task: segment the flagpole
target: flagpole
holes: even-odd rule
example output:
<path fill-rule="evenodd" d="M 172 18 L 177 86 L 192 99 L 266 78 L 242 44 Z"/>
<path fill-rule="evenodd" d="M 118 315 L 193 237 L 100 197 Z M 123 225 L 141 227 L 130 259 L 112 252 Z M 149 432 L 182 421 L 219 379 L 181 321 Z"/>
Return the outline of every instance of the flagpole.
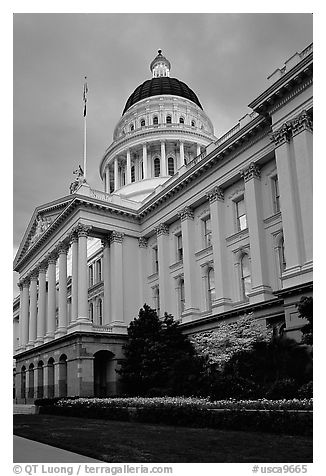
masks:
<path fill-rule="evenodd" d="M 84 177 L 86 181 L 86 165 L 87 161 L 86 144 L 87 132 L 86 115 L 84 117 L 84 140 L 83 161 L 83 165 Z"/>
<path fill-rule="evenodd" d="M 87 97 L 88 89 L 87 82 L 87 78 L 85 75 L 85 80 L 83 94 L 83 98 L 84 106 L 83 110 L 84 122 L 84 137 L 83 158 L 83 166 L 84 178 L 86 181 L 87 153 L 87 123 L 86 119 L 87 113 Z"/>

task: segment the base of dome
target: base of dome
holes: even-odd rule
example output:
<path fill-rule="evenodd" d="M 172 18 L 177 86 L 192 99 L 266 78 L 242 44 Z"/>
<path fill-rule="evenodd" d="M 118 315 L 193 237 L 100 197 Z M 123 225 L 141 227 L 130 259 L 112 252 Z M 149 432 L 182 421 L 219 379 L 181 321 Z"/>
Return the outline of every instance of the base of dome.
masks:
<path fill-rule="evenodd" d="M 115 191 L 114 194 L 121 196 L 123 198 L 138 202 L 142 202 L 158 188 L 171 178 L 169 175 L 165 177 L 158 177 L 146 179 L 128 184 Z"/>

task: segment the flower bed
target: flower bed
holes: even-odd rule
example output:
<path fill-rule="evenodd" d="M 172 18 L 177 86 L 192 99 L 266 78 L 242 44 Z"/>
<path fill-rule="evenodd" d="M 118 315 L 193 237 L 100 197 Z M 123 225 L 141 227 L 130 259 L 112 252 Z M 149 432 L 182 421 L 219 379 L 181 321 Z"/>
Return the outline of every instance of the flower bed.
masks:
<path fill-rule="evenodd" d="M 263 399 L 254 401 L 246 400 L 224 400 L 212 402 L 207 399 L 175 397 L 161 397 L 149 398 L 135 397 L 133 398 L 70 398 L 54 399 L 52 405 L 50 400 L 39 400 L 35 402 L 40 408 L 40 413 L 47 413 L 61 415 L 129 421 L 201 427 L 208 427 L 220 429 L 230 429 L 260 431 L 294 434 L 312 434 L 312 399 L 295 400 L 269 400 Z"/>

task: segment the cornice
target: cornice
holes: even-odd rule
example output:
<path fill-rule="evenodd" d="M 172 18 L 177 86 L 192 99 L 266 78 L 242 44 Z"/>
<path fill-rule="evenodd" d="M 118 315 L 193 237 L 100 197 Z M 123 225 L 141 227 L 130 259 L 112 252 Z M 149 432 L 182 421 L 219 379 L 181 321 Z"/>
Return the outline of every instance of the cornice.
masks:
<path fill-rule="evenodd" d="M 297 64 L 281 77 L 259 96 L 251 102 L 248 106 L 249 107 L 260 114 L 265 114 L 270 111 L 271 108 L 279 99 L 290 91 L 293 93 L 293 91 L 299 83 L 301 89 L 301 83 L 305 82 L 306 78 L 312 76 L 312 63 L 313 53 L 311 53 L 305 57 Z"/>

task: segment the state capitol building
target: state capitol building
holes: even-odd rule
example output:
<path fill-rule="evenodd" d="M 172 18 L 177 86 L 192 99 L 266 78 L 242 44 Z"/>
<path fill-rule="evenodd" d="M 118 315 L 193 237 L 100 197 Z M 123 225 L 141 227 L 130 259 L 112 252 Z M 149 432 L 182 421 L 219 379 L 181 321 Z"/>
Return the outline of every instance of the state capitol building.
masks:
<path fill-rule="evenodd" d="M 188 335 L 215 328 L 221 320 L 231 322 L 248 313 L 292 338 L 299 339 L 303 322 L 297 315 L 296 303 L 304 296 L 312 295 L 312 160 L 312 62 L 313 44 L 296 54 L 270 75 L 268 88 L 248 104 L 251 111 L 223 136 L 215 137 L 212 122 L 206 114 L 198 96 L 182 81 L 170 76 L 171 65 L 160 49 L 150 65 L 152 76 L 137 87 L 127 100 L 113 134 L 113 141 L 105 151 L 98 168 L 104 189 L 95 191 L 82 175 L 73 183 L 69 194 L 35 209 L 14 260 L 14 270 L 19 273 L 20 295 L 14 301 L 14 325 L 15 395 L 17 402 L 31 401 L 35 398 L 65 396 L 106 396 L 119 394 L 118 368 L 123 355 L 128 326 L 145 302 L 160 314 L 171 313 Z"/>

